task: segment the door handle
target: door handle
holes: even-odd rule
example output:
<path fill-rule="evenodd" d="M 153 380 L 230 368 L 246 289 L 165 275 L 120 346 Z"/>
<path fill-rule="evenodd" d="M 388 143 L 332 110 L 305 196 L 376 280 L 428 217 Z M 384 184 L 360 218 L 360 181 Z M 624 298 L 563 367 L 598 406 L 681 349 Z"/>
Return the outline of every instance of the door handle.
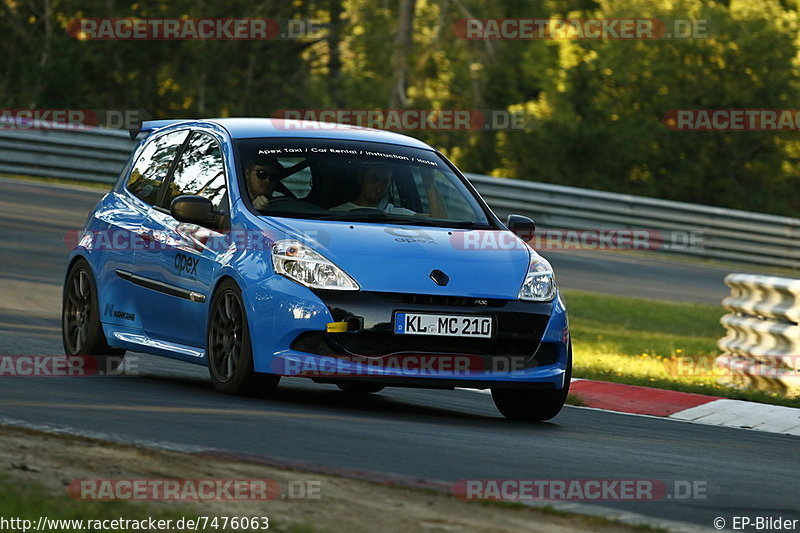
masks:
<path fill-rule="evenodd" d="M 146 242 L 153 242 L 155 239 L 153 232 L 149 230 L 148 231 L 142 230 L 136 232 L 139 238 Z"/>

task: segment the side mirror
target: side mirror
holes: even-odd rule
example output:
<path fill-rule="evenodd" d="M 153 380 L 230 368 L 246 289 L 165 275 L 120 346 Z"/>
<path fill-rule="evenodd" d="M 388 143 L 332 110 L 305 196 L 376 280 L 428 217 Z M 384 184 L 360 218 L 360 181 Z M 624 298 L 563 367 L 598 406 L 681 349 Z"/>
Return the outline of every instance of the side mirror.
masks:
<path fill-rule="evenodd" d="M 506 225 L 509 229 L 526 242 L 528 242 L 533 239 L 536 228 L 535 222 L 531 218 L 520 215 L 512 214 L 507 217 Z"/>
<path fill-rule="evenodd" d="M 221 223 L 221 217 L 213 210 L 213 206 L 210 200 L 202 196 L 190 195 L 182 195 L 173 199 L 170 205 L 170 213 L 173 218 L 180 222 L 184 222 L 214 229 L 218 228 Z"/>

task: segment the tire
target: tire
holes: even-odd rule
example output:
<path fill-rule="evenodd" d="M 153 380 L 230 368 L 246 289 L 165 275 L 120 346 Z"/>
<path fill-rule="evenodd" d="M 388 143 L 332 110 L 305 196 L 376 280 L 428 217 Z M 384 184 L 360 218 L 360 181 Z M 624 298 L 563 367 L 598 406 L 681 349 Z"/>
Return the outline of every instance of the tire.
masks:
<path fill-rule="evenodd" d="M 209 309 L 206 342 L 207 361 L 211 380 L 216 390 L 224 394 L 265 396 L 271 394 L 277 387 L 281 376 L 255 372 L 252 354 L 252 347 L 241 290 L 231 279 L 222 281 L 216 292 Z"/>
<path fill-rule="evenodd" d="M 97 286 L 88 263 L 81 257 L 73 263 L 67 274 L 62 294 L 62 343 L 65 355 L 69 357 L 86 356 L 93 356 L 100 371 L 111 371 L 119 367 L 124 358 L 125 350 L 110 347 L 104 334 L 100 320 Z"/>
<path fill-rule="evenodd" d="M 559 390 L 513 389 L 491 389 L 492 396 L 497 408 L 507 419 L 523 421 L 544 421 L 552 419 L 561 411 L 568 395 L 572 371 L 572 348 L 570 340 L 568 347 L 567 364 L 564 387 Z"/>
<path fill-rule="evenodd" d="M 380 392 L 385 388 L 384 386 L 370 383 L 350 382 L 341 382 L 336 385 L 345 393 L 356 395 L 362 395 Z"/>

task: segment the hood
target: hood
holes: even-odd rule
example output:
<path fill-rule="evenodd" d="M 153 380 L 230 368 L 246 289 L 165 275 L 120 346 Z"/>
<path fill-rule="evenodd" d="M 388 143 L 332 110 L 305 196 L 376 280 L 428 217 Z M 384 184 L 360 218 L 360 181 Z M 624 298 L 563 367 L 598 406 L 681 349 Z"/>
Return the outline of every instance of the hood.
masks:
<path fill-rule="evenodd" d="M 516 299 L 526 274 L 530 258 L 529 248 L 509 230 L 477 230 L 302 219 L 272 218 L 276 226 L 287 234 L 286 238 L 295 238 L 313 247 L 346 272 L 366 291 L 389 292 L 512 299 Z M 446 285 L 439 285 L 430 278 L 434 270 L 442 271 L 448 279 Z"/>

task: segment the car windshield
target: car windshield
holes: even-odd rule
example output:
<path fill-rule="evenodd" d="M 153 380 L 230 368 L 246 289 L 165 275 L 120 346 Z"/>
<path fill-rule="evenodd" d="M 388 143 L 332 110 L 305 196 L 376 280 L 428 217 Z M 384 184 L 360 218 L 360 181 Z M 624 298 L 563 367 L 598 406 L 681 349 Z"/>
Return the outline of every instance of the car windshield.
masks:
<path fill-rule="evenodd" d="M 254 209 L 263 215 L 284 217 L 450 227 L 491 227 L 491 223 L 478 201 L 440 156 L 433 151 L 379 143 L 310 139 L 244 139 L 236 142 L 241 183 Z"/>

